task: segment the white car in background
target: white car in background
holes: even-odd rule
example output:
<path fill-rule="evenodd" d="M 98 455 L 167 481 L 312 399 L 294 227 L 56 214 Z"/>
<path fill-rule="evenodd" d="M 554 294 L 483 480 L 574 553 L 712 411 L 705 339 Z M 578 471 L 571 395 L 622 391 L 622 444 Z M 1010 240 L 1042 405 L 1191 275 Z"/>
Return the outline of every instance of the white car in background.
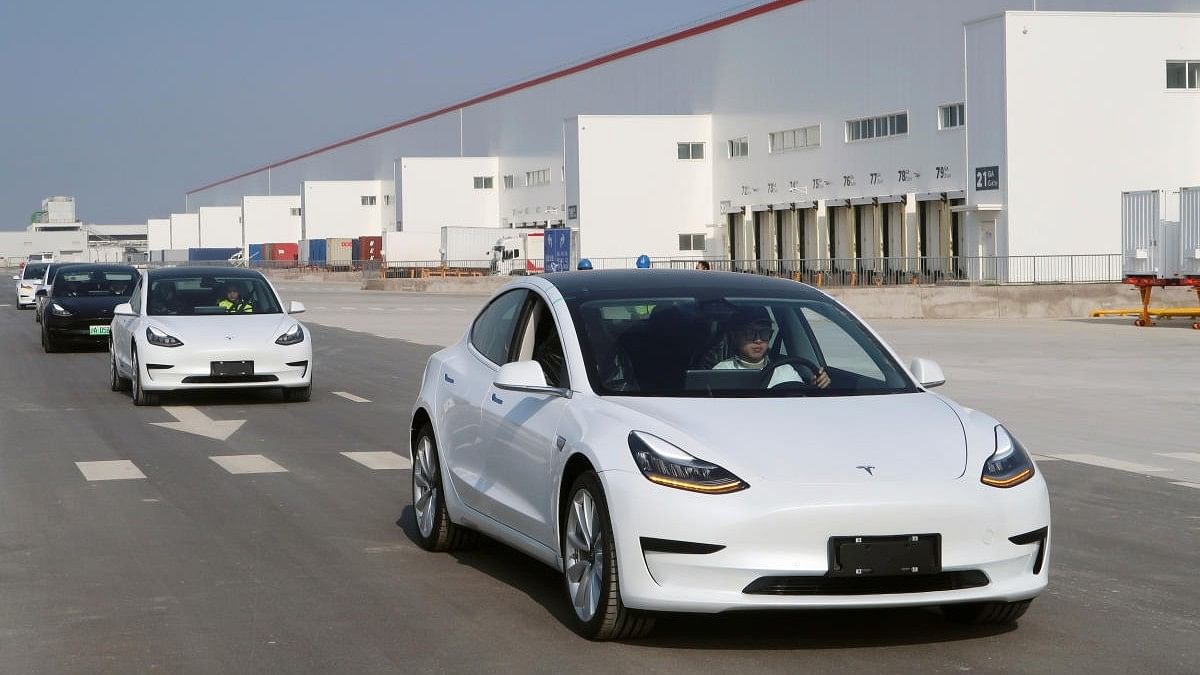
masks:
<path fill-rule="evenodd" d="M 1012 623 L 1047 586 L 1050 515 L 1047 487 L 1029 454 L 997 420 L 928 391 L 945 380 L 936 363 L 916 358 L 907 370 L 880 338 L 837 301 L 803 284 L 754 275 L 695 271 L 632 270 L 559 273 L 508 284 L 480 313 L 460 342 L 430 357 L 411 423 L 412 499 L 418 543 L 434 552 L 465 545 L 480 531 L 560 570 L 575 629 L 592 640 L 645 635 L 658 611 L 710 613 L 746 609 L 939 606 L 948 618 L 965 622 Z"/>
<path fill-rule="evenodd" d="M 50 263 L 44 262 L 29 262 L 23 268 L 19 274 L 13 276 L 17 297 L 16 306 L 20 309 L 33 307 L 36 303 L 35 292 L 40 285 Z"/>
<path fill-rule="evenodd" d="M 274 287 L 257 271 L 225 267 L 173 267 L 146 272 L 134 289 L 130 302 L 116 307 L 111 327 L 110 358 L 110 384 L 114 391 L 131 389 L 135 405 L 156 405 L 162 392 L 194 389 L 279 388 L 288 401 L 307 401 L 311 397 L 313 358 L 311 336 L 305 326 L 291 316 L 305 311 L 302 303 L 292 302 L 286 312 Z M 230 288 L 236 290 L 236 303 L 228 302 Z"/>

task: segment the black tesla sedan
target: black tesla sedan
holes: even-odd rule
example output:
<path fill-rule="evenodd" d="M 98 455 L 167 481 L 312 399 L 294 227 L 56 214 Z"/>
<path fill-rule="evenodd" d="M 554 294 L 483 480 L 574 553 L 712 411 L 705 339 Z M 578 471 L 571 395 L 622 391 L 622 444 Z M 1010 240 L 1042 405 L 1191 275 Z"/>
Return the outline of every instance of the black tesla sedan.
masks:
<path fill-rule="evenodd" d="M 78 264 L 59 271 L 45 298 L 41 334 L 42 346 L 46 352 L 56 352 L 64 342 L 87 343 L 106 343 L 109 338 L 113 311 L 116 306 L 129 301 L 134 287 L 140 276 L 138 271 L 131 266 L 107 264 Z"/>

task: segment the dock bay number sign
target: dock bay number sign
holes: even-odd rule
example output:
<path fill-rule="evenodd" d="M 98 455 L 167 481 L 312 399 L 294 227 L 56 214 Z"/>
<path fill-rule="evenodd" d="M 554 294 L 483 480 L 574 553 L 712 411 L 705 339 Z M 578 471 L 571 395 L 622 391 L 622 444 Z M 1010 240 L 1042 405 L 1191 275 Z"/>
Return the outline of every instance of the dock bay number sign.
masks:
<path fill-rule="evenodd" d="M 990 166 L 986 167 L 975 167 L 975 191 L 998 190 L 1000 181 L 998 166 Z"/>

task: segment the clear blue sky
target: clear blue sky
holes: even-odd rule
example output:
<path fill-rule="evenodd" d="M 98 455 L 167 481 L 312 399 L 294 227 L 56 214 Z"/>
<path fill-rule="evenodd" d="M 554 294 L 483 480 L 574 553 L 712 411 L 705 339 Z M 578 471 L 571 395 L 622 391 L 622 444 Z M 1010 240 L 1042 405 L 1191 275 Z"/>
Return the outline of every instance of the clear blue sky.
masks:
<path fill-rule="evenodd" d="M 74 195 L 81 219 L 98 223 L 131 223 L 181 210 L 187 189 L 489 90 L 737 7 L 761 4 L 744 0 L 493 0 L 286 2 L 271 0 L 3 0 L 0 4 L 0 230 L 22 229 L 46 195 Z"/>

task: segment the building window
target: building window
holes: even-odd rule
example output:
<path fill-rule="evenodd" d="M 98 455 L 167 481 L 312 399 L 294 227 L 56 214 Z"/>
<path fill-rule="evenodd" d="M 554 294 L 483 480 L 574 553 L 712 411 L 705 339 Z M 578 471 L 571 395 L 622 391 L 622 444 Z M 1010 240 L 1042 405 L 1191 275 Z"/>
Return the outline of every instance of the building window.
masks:
<path fill-rule="evenodd" d="M 819 147 L 821 140 L 820 125 L 812 125 L 805 127 L 774 132 L 769 135 L 769 151 L 773 153 L 809 147 Z"/>
<path fill-rule="evenodd" d="M 513 189 L 515 184 L 514 175 L 510 174 L 503 177 L 503 185 L 505 189 Z"/>
<path fill-rule="evenodd" d="M 741 138 L 733 139 L 728 141 L 728 154 L 729 158 L 738 158 L 748 156 L 748 137 L 739 137 Z"/>
<path fill-rule="evenodd" d="M 373 206 L 377 204 L 377 197 L 373 195 L 368 196 L 361 196 L 360 200 L 362 206 Z"/>
<path fill-rule="evenodd" d="M 526 172 L 525 177 L 525 186 L 531 186 L 547 184 L 551 182 L 551 170 L 547 168 L 539 170 Z"/>
<path fill-rule="evenodd" d="M 704 142 L 681 142 L 677 144 L 677 157 L 681 160 L 704 160 Z"/>
<path fill-rule="evenodd" d="M 302 216 L 302 208 L 296 207 L 294 208 L 290 208 L 290 216 Z"/>
<path fill-rule="evenodd" d="M 948 129 L 965 126 L 965 103 L 956 103 L 939 106 L 939 129 Z"/>
<path fill-rule="evenodd" d="M 898 113 L 846 121 L 846 141 L 850 142 L 899 135 L 904 135 L 908 133 L 908 112 Z"/>
<path fill-rule="evenodd" d="M 679 234 L 679 251 L 698 251 L 703 252 L 705 249 L 705 234 Z"/>
<path fill-rule="evenodd" d="M 474 189 L 493 189 L 494 185 L 494 178 L 491 176 L 477 176 L 473 178 Z"/>
<path fill-rule="evenodd" d="M 1168 89 L 1200 89 L 1200 61 L 1172 61 L 1166 63 L 1166 77 Z"/>
<path fill-rule="evenodd" d="M 392 196 L 389 194 L 385 195 L 384 196 L 384 203 L 385 205 L 389 205 L 391 204 Z"/>

